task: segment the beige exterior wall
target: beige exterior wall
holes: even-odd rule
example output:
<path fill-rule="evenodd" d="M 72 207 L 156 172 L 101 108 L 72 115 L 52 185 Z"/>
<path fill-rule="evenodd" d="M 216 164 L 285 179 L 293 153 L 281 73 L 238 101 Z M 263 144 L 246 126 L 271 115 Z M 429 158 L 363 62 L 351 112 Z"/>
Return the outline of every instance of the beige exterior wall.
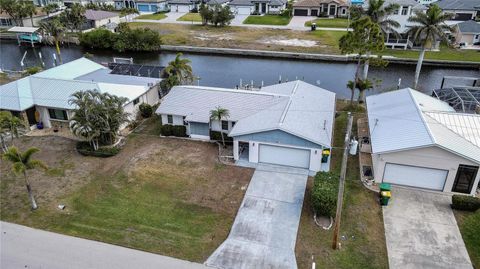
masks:
<path fill-rule="evenodd" d="M 120 19 L 118 15 L 117 17 L 108 18 L 100 20 L 95 21 L 95 28 L 98 28 L 107 24 L 110 23 L 110 22 L 119 24 L 120 23 Z"/>
<path fill-rule="evenodd" d="M 466 33 L 467 34 L 463 34 L 457 30 L 455 39 L 457 43 L 466 43 L 468 45 L 472 45 L 474 42 L 474 34 Z"/>
<path fill-rule="evenodd" d="M 458 166 L 461 164 L 466 165 L 479 166 L 479 165 L 462 157 L 435 146 L 429 147 L 382 154 L 372 154 L 372 158 L 374 173 L 374 179 L 376 183 L 381 183 L 383 179 L 385 164 L 390 163 L 407 165 L 448 170 L 448 176 L 444 187 L 443 192 L 451 192 L 457 172 Z M 480 173 L 478 173 L 473 186 L 471 194 L 474 194 L 478 185 L 480 178 Z"/>

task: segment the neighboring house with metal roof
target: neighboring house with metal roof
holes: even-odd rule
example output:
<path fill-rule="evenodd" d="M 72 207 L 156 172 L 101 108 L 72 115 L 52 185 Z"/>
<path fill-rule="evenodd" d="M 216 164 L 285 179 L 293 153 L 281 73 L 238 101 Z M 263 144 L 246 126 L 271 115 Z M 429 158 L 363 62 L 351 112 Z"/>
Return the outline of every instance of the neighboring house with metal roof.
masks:
<path fill-rule="evenodd" d="M 458 113 L 451 107 L 447 103 L 409 88 L 367 97 L 366 101 L 367 106 L 374 179 L 377 183 L 384 182 L 445 192 L 475 194 L 480 178 L 479 168 L 480 164 L 480 115 Z"/>
<path fill-rule="evenodd" d="M 465 46 L 474 45 L 480 45 L 480 23 L 477 22 L 472 20 L 462 22 L 456 25 L 457 30 L 455 33 L 455 39 L 456 43 L 461 44 Z"/>
<path fill-rule="evenodd" d="M 159 102 L 158 84 L 161 79 L 112 74 L 108 73 L 109 69 L 86 58 L 81 58 L 76 60 L 18 80 L 0 86 L 0 110 L 10 110 L 14 115 L 21 116 L 30 127 L 34 129 L 37 123 L 42 122 L 44 127 L 49 128 L 55 125 L 68 126 L 68 121 L 73 115 L 73 106 L 68 102 L 72 94 L 78 91 L 89 90 L 97 90 L 101 92 L 127 98 L 128 102 L 124 104 L 124 109 L 133 119 L 141 103 L 155 104 Z"/>
<path fill-rule="evenodd" d="M 100 10 L 97 10 L 87 9 L 85 13 L 86 20 L 85 24 L 83 28 L 85 30 L 89 29 L 93 29 L 101 27 L 106 27 L 107 24 L 114 23 L 118 25 L 120 21 L 119 13 Z"/>
<path fill-rule="evenodd" d="M 167 0 L 114 0 L 114 4 L 116 9 L 119 10 L 123 8 L 134 8 L 138 10 L 139 12 L 144 13 L 149 13 L 164 12 L 168 11 L 168 5 Z"/>
<path fill-rule="evenodd" d="M 196 8 L 198 8 L 198 6 L 200 3 L 200 1 L 198 0 L 168 0 L 168 4 L 171 12 L 174 12 L 187 13 Z"/>
<path fill-rule="evenodd" d="M 293 12 L 294 16 L 308 16 L 331 17 L 345 17 L 348 15 L 348 11 L 350 4 L 348 1 L 344 0 L 301 0 L 293 3 Z"/>
<path fill-rule="evenodd" d="M 285 8 L 286 10 L 287 0 L 233 0 L 228 3 L 234 13 L 240 15 L 249 15 L 254 14 L 258 15 L 263 14 L 280 14 Z"/>
<path fill-rule="evenodd" d="M 459 21 L 463 21 L 474 20 L 478 16 L 480 9 L 480 1 L 476 0 L 440 0 L 435 3 L 445 12 L 456 14 L 454 20 Z"/>
<path fill-rule="evenodd" d="M 331 148 L 334 122 L 335 106 L 335 93 L 300 81 L 293 81 L 285 83 L 264 87 L 260 90 L 243 90 L 190 86 L 176 86 L 165 97 L 156 112 L 162 119 L 162 124 L 181 125 L 186 126 L 188 135 L 192 138 L 210 140 L 210 131 L 223 132 L 233 139 L 233 156 L 236 161 L 244 161 L 252 163 L 270 163 L 304 168 L 314 171 L 328 171 L 330 161 L 329 154 L 321 155 Z M 229 117 L 221 121 L 210 120 L 210 111 L 218 107 L 228 109 Z"/>

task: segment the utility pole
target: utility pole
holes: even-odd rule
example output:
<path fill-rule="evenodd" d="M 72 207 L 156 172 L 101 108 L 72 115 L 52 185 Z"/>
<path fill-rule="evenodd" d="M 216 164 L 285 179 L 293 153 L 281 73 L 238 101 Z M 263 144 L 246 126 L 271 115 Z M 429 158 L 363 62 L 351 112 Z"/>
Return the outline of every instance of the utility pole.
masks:
<path fill-rule="evenodd" d="M 345 183 L 346 172 L 348 156 L 350 139 L 352 126 L 353 122 L 353 118 L 350 111 L 348 112 L 347 131 L 345 136 L 344 147 L 344 151 L 342 160 L 340 176 L 339 183 L 339 188 L 337 200 L 337 205 L 336 214 L 333 233 L 334 235 L 332 245 L 332 249 L 337 249 L 339 244 L 338 245 L 339 237 L 340 225 L 342 212 L 343 202 L 343 198 Z"/>

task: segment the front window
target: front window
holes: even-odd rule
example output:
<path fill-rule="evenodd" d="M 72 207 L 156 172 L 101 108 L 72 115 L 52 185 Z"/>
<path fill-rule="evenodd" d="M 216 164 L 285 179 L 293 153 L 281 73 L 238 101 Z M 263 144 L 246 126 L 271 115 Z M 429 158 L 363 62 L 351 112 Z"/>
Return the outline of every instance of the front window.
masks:
<path fill-rule="evenodd" d="M 137 98 L 133 100 L 133 105 L 135 105 L 139 103 L 139 98 Z"/>
<path fill-rule="evenodd" d="M 50 119 L 59 120 L 68 120 L 68 118 L 66 110 L 54 109 L 48 109 L 49 114 L 50 118 Z"/>
<path fill-rule="evenodd" d="M 173 124 L 173 116 L 171 115 L 167 115 L 167 120 L 168 124 Z"/>
<path fill-rule="evenodd" d="M 228 130 L 228 121 L 223 121 L 221 122 L 222 126 L 222 130 Z"/>

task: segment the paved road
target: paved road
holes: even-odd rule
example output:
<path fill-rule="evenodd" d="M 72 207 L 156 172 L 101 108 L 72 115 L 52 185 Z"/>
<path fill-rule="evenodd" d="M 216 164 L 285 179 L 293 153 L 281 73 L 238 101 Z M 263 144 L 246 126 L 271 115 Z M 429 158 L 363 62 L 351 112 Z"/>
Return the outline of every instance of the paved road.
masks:
<path fill-rule="evenodd" d="M 390 204 L 383 208 L 383 213 L 389 263 L 390 269 L 412 269 L 416 268 L 431 269 L 453 268 L 460 269 L 471 269 L 472 265 L 457 225 L 456 220 L 450 207 L 451 197 L 444 194 L 417 190 L 406 188 L 394 187 L 392 193 L 392 199 Z"/>
<path fill-rule="evenodd" d="M 296 237 L 303 203 L 308 171 L 301 169 L 259 165 L 252 178 L 227 240 L 209 257 L 205 264 L 216 268 L 231 269 L 253 269 L 258 268 L 293 269 L 297 268 L 295 252 Z"/>
<path fill-rule="evenodd" d="M 0 222 L 1 241 L 0 248 L 0 268 L 5 269 L 29 268 L 68 269 L 102 269 L 106 268 L 125 269 L 137 268 L 148 269 L 169 269 L 173 268 L 180 269 L 207 269 L 204 265 L 181 260 L 173 258 L 102 243 L 30 228 L 23 226 L 4 222 Z"/>

